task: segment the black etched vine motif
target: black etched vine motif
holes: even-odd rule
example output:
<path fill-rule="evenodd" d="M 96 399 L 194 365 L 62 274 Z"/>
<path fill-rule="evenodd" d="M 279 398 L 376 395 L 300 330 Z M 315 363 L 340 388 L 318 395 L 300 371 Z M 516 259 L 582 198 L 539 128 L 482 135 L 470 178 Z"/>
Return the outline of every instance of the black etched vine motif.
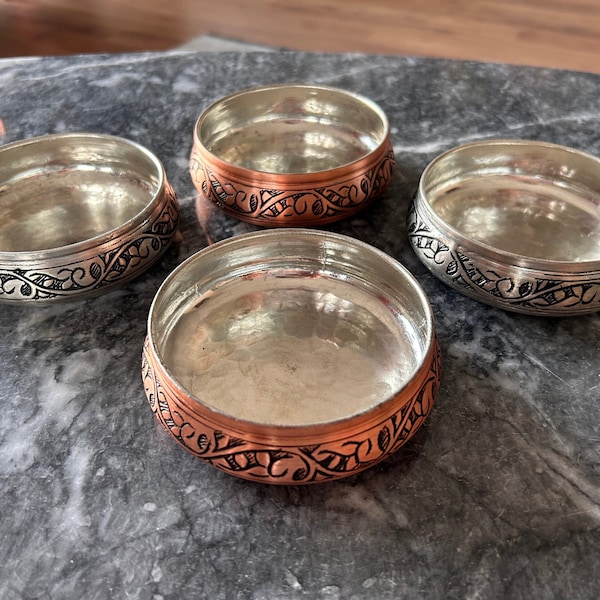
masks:
<path fill-rule="evenodd" d="M 408 215 L 408 235 L 413 249 L 424 265 L 443 281 L 454 288 L 480 301 L 512 311 L 539 315 L 580 314 L 592 312 L 600 309 L 600 273 L 557 273 L 523 268 L 518 271 L 508 264 L 503 264 L 478 256 L 467 250 L 459 250 L 451 241 L 436 233 L 413 203 Z"/>
<path fill-rule="evenodd" d="M 347 180 L 326 185 L 314 185 L 303 189 L 287 190 L 275 188 L 259 188 L 235 179 L 230 175 L 224 176 L 204 164 L 199 154 L 194 150 L 190 161 L 192 178 L 196 186 L 208 200 L 232 215 L 243 220 L 265 225 L 275 219 L 292 222 L 313 223 L 325 223 L 351 215 L 365 207 L 369 202 L 383 191 L 391 179 L 394 165 L 394 152 L 390 149 L 378 163 L 359 176 L 352 176 Z"/>
<path fill-rule="evenodd" d="M 146 339 L 142 362 L 142 377 L 147 398 L 156 417 L 176 441 L 190 453 L 223 471 L 249 480 L 286 484 L 301 484 L 328 481 L 357 473 L 376 464 L 406 443 L 421 426 L 431 411 L 440 383 L 441 357 L 439 345 L 435 340 L 430 365 L 418 388 L 397 411 L 380 422 L 348 437 L 304 446 L 278 446 L 241 439 L 211 425 L 180 396 L 162 383 L 163 376 Z"/>
<path fill-rule="evenodd" d="M 71 257 L 71 261 L 56 266 L 46 265 L 24 266 L 16 267 L 0 264 L 0 298 L 7 300 L 22 300 L 43 301 L 94 293 L 135 277 L 161 256 L 171 241 L 177 228 L 179 212 L 178 202 L 174 192 L 169 187 L 166 192 L 166 201 L 161 212 L 152 219 L 141 232 L 126 236 L 121 244 L 112 242 L 100 247 L 96 252 L 89 252 L 83 257 Z"/>

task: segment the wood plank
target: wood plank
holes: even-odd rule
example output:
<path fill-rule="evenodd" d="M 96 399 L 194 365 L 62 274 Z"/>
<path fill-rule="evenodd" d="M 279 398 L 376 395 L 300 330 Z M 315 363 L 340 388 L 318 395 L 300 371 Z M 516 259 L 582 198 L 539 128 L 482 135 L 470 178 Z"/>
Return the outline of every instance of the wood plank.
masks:
<path fill-rule="evenodd" d="M 147 0 L 141 3 L 134 0 L 40 0 L 33 2 L 0 0 L 0 56 L 153 50 L 173 48 L 200 34 L 212 34 L 257 44 L 312 51 L 389 53 L 504 62 L 586 70 L 600 73 L 600 2 L 596 0 L 410 0 L 395 2 L 384 0 L 308 0 L 298 3 L 285 0 L 221 0 L 217 2 L 205 0 Z"/>

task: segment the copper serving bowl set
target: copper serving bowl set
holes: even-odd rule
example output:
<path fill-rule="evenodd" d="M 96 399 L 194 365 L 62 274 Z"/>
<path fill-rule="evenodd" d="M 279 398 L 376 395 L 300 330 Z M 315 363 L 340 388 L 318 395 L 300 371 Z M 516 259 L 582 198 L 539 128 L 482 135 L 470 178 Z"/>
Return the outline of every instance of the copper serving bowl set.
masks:
<path fill-rule="evenodd" d="M 354 238 L 317 229 L 363 210 L 386 188 L 393 174 L 394 158 L 387 117 L 372 100 L 339 89 L 310 85 L 275 85 L 241 91 L 219 99 L 204 110 L 195 124 L 189 174 L 197 190 L 198 219 L 206 202 L 243 221 L 267 227 L 205 247 L 179 265 L 161 285 L 150 308 L 142 366 L 143 385 L 153 413 L 169 434 L 191 454 L 232 475 L 263 483 L 298 484 L 332 481 L 370 468 L 405 444 L 426 420 L 439 390 L 441 355 L 429 302 L 416 278 L 394 258 Z M 417 256 L 438 279 L 471 298 L 504 310 L 544 316 L 578 315 L 600 310 L 600 161 L 593 156 L 556 144 L 518 140 L 478 141 L 448 150 L 426 166 L 408 213 L 408 237 Z M 95 296 L 137 277 L 161 257 L 173 239 L 179 219 L 179 204 L 160 161 L 150 151 L 126 139 L 100 134 L 76 133 L 44 136 L 0 146 L 0 301 L 33 305 Z"/>

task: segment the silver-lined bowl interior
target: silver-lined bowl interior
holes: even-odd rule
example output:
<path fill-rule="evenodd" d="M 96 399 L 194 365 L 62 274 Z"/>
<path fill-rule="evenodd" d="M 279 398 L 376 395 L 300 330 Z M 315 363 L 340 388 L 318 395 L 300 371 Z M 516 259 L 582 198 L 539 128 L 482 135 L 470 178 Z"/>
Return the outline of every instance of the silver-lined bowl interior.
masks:
<path fill-rule="evenodd" d="M 385 141 L 389 132 L 387 118 L 375 103 L 358 95 L 333 88 L 304 85 L 281 85 L 247 90 L 230 95 L 216 102 L 205 110 L 196 124 L 197 138 L 204 148 L 226 163 L 260 172 L 283 174 L 301 174 L 323 171 L 351 164 L 369 155 Z"/>
<path fill-rule="evenodd" d="M 240 421 L 271 426 L 307 426 L 335 422 L 364 413 L 398 394 L 421 368 L 434 342 L 433 319 L 425 294 L 405 268 L 374 248 L 345 236 L 316 231 L 290 229 L 242 235 L 210 247 L 191 257 L 171 274 L 156 295 L 149 317 L 149 334 L 157 356 L 177 385 L 204 406 Z"/>
<path fill-rule="evenodd" d="M 572 149 L 552 144 L 514 140 L 495 140 L 472 143 L 452 150 L 434 160 L 423 173 L 419 191 L 421 197 L 431 208 L 442 226 L 447 227 L 459 237 L 491 249 L 527 259 L 557 262 L 581 262 L 600 261 L 600 161 L 594 157 Z"/>
<path fill-rule="evenodd" d="M 0 149 L 0 252 L 38 252 L 67 246 L 109 234 L 127 226 L 130 221 L 149 209 L 164 185 L 162 167 L 156 158 L 140 146 L 119 138 L 89 134 L 68 134 L 36 138 L 12 144 Z"/>

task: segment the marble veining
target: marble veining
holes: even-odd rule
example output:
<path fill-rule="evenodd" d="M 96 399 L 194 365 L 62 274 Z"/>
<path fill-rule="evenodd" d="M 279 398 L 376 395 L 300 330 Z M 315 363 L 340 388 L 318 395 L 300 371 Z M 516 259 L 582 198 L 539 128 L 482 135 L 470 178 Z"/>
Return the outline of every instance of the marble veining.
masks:
<path fill-rule="evenodd" d="M 145 145 L 159 156 L 182 203 L 180 234 L 163 259 L 138 280 L 98 298 L 48 307 L 0 306 L 0 598 L 8 600 L 42 598 L 166 600 L 184 598 L 238 599 L 555 598 L 596 599 L 600 593 L 600 324 L 597 315 L 555 320 L 511 314 L 477 303 L 449 289 L 427 272 L 408 247 L 405 217 L 421 171 L 434 155 L 459 143 L 482 138 L 518 137 L 563 143 L 600 156 L 600 76 L 583 73 L 406 57 L 260 52 L 174 53 L 1 60 L 0 65 L 0 143 L 58 131 L 94 131 L 123 136 Z M 306 81 L 339 86 L 368 96 L 379 103 L 390 119 L 398 167 L 389 190 L 369 210 L 328 228 L 369 242 L 403 262 L 418 278 L 432 302 L 443 355 L 442 387 L 429 421 L 409 445 L 377 467 L 347 480 L 313 487 L 267 487 L 234 479 L 188 456 L 158 427 L 146 402 L 140 376 L 140 358 L 150 303 L 160 283 L 177 264 L 207 244 L 254 229 L 200 204 L 201 223 L 196 216 L 194 190 L 187 170 L 194 121 L 207 104 L 223 95 L 255 84 Z"/>

